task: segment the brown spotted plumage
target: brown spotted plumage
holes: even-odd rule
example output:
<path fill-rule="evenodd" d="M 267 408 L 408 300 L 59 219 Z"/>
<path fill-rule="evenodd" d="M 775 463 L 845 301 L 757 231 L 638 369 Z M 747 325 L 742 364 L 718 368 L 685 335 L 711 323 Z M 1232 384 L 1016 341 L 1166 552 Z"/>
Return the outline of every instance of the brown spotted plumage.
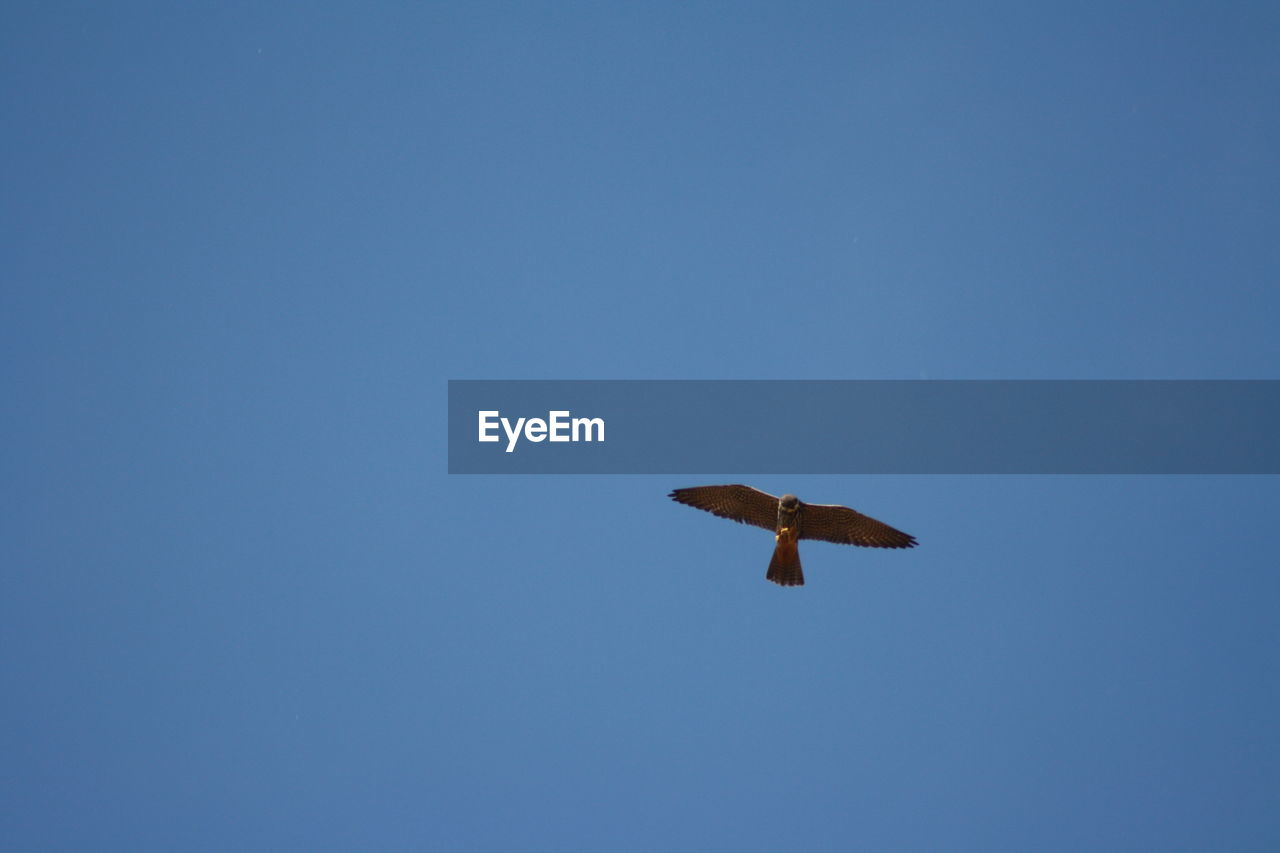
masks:
<path fill-rule="evenodd" d="M 798 551 L 798 539 L 813 539 L 842 544 L 884 548 L 910 548 L 918 544 L 914 537 L 847 507 L 803 503 L 793 495 L 777 497 L 745 485 L 735 484 L 674 489 L 668 496 L 677 502 L 710 512 L 714 515 L 775 531 L 776 547 L 766 575 L 767 579 L 784 586 L 798 586 L 804 583 Z"/>

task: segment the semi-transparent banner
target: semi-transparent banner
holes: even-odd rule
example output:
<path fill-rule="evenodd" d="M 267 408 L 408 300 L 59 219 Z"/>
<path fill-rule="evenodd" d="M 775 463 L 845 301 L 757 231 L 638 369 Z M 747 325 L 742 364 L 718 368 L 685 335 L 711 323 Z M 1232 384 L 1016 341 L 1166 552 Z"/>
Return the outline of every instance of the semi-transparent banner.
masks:
<path fill-rule="evenodd" d="M 449 382 L 449 473 L 467 474 L 1280 474 L 1280 381 L 877 381 L 455 380 Z"/>

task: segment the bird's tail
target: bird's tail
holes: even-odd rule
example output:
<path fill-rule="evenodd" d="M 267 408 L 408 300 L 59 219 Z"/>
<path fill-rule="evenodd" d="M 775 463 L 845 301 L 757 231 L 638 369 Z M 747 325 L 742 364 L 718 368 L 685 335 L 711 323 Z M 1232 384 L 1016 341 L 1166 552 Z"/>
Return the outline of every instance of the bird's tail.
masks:
<path fill-rule="evenodd" d="M 798 551 L 798 541 L 784 536 L 779 538 L 766 575 L 767 580 L 785 586 L 800 586 L 805 584 Z"/>

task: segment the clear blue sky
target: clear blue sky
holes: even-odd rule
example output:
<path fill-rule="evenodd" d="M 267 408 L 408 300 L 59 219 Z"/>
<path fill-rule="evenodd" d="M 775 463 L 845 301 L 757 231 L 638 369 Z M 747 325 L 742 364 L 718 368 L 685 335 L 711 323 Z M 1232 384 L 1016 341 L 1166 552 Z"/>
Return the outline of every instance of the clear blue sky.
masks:
<path fill-rule="evenodd" d="M 1280 585 L 1275 552 L 1280 483 L 1269 477 L 764 477 L 470 478 L 445 475 L 445 380 L 459 378 L 1280 378 L 1280 13 L 1275 4 L 978 4 L 392 4 L 26 4 L 1 15 L 0 329 L 4 504 L 0 517 L 0 845 L 7 850 L 982 850 L 1280 850 Z M 722 480 L 854 506 L 920 537 L 910 553 L 807 546 L 805 589 L 786 591 L 763 581 L 771 537 L 670 503 L 668 489 Z"/>

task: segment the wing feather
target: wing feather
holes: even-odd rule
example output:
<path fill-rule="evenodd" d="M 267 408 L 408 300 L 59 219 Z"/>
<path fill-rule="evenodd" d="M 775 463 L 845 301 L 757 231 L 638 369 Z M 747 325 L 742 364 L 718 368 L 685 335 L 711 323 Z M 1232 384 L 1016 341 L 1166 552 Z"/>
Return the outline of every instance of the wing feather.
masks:
<path fill-rule="evenodd" d="M 915 538 L 884 523 L 844 506 L 806 504 L 802 503 L 801 520 L 799 535 L 801 539 L 809 539 L 869 547 L 892 548 L 913 548 L 917 543 Z"/>
<path fill-rule="evenodd" d="M 669 495 L 674 501 L 709 512 L 720 517 L 772 530 L 776 530 L 778 498 L 769 494 L 745 485 L 735 484 L 692 487 L 673 490 Z"/>

